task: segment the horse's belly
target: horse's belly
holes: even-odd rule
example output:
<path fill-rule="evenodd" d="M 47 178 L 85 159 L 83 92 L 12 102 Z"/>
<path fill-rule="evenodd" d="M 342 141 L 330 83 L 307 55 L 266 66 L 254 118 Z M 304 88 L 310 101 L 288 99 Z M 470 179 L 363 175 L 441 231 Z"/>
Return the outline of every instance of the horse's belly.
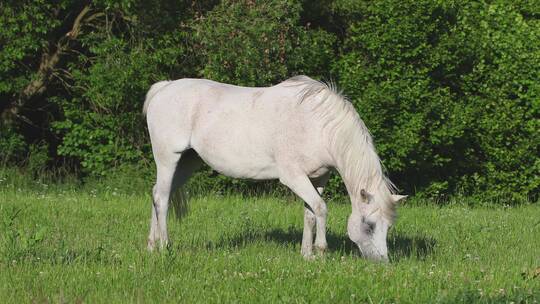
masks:
<path fill-rule="evenodd" d="M 215 144 L 210 146 L 196 146 L 192 147 L 197 151 L 202 160 L 215 170 L 225 175 L 236 178 L 259 179 L 274 179 L 279 177 L 276 164 L 272 156 L 264 150 L 258 151 L 245 146 L 227 145 L 228 144 L 218 145 Z"/>

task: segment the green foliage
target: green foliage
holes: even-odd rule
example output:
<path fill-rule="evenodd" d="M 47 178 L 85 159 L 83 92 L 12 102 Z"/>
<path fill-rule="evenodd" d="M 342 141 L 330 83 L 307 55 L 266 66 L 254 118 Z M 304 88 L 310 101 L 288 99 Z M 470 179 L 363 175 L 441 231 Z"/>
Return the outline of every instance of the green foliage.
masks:
<path fill-rule="evenodd" d="M 0 31 L 0 44 L 2 48 L 0 52 L 0 96 L 9 96 L 18 91 L 22 90 L 26 84 L 31 78 L 37 63 L 35 59 L 36 55 L 45 47 L 47 47 L 47 38 L 52 32 L 58 28 L 61 23 L 59 19 L 54 17 L 54 10 L 64 7 L 63 3 L 58 5 L 58 7 L 44 0 L 32 1 L 31 5 L 26 5 L 25 1 L 3 1 L 0 5 L 0 23 L 2 27 Z M 23 65 L 22 62 L 28 63 Z"/>
<path fill-rule="evenodd" d="M 540 78 L 540 43 L 540 17 L 539 6 L 533 1 L 432 1 L 358 1 L 352 0 L 318 1 L 244 1 L 102 0 L 92 2 L 76 37 L 70 35 L 77 17 L 84 9 L 85 3 L 67 0 L 52 3 L 41 1 L 5 1 L 0 4 L 0 87 L 0 114 L 3 120 L 13 104 L 21 104 L 16 122 L 0 121 L 0 160 L 4 163 L 25 163 L 32 172 L 68 163 L 73 164 L 86 176 L 101 178 L 126 165 L 148 173 L 152 168 L 149 142 L 141 109 L 146 91 L 156 81 L 189 77 L 202 77 L 240 85 L 267 86 L 298 74 L 305 74 L 318 79 L 335 79 L 359 111 L 373 135 L 391 179 L 405 191 L 436 197 L 459 193 L 504 197 L 506 202 L 538 196 L 540 187 Z M 193 182 L 200 189 L 275 189 L 275 184 L 236 181 L 219 176 L 206 167 Z M 64 48 L 52 69 L 39 72 L 44 59 L 49 58 L 61 44 Z M 25 88 L 41 77 L 43 87 L 23 103 Z M 333 177 L 326 192 L 332 195 L 345 192 L 339 178 Z"/>
<path fill-rule="evenodd" d="M 540 142 L 538 112 L 538 84 L 540 80 L 540 45 L 528 43 L 539 39 L 540 31 L 537 22 L 527 22 L 513 5 L 460 2 L 408 1 L 379 1 L 365 7 L 362 18 L 350 24 L 342 58 L 334 65 L 343 87 L 363 117 L 374 137 L 385 164 L 398 183 L 407 189 L 424 188 L 430 196 L 455 191 L 477 192 L 481 189 L 492 195 L 514 195 L 510 199 L 519 198 L 521 194 L 538 194 L 540 178 L 538 172 Z"/>
<path fill-rule="evenodd" d="M 2 153 L 0 156 L 0 163 L 2 166 L 13 165 L 9 162 L 16 161 L 21 161 L 22 155 L 25 155 L 26 149 L 26 144 L 22 135 L 18 132 L 12 128 L 3 127 L 0 132 L 0 150 Z"/>
<path fill-rule="evenodd" d="M 59 154 L 78 159 L 86 172 L 93 174 L 103 175 L 111 168 L 126 162 L 136 163 L 144 160 L 143 153 L 149 153 L 149 143 L 141 110 L 146 92 L 152 83 L 168 77 L 164 72 L 169 69 L 160 69 L 163 65 L 168 64 L 169 56 L 176 58 L 182 56 L 183 49 L 179 46 L 174 49 L 171 45 L 177 41 L 158 41 L 158 44 L 168 44 L 158 50 L 148 42 L 142 46 L 134 46 L 121 39 L 115 38 L 106 38 L 97 43 L 100 37 L 89 37 L 95 43 L 88 56 L 80 56 L 72 68 L 74 99 L 58 99 L 58 105 L 63 113 L 64 119 L 52 125 L 64 138 L 58 149 Z"/>
<path fill-rule="evenodd" d="M 322 30 L 309 30 L 305 27 L 298 24 L 302 7 L 298 1 L 223 1 L 220 5 L 216 6 L 205 18 L 195 22 L 193 27 L 195 44 L 201 53 L 204 64 L 201 72 L 201 76 L 224 82 L 251 86 L 260 85 L 270 85 L 296 74 L 308 74 L 316 77 L 325 75 L 332 60 L 334 54 L 333 50 L 334 36 Z"/>
<path fill-rule="evenodd" d="M 349 203 L 329 204 L 327 235 L 329 246 L 325 256 L 312 261 L 305 261 L 300 254 L 303 223 L 303 205 L 295 198 L 255 197 L 204 195 L 191 200 L 189 213 L 180 221 L 168 221 L 171 249 L 150 253 L 145 248 L 150 218 L 150 196 L 110 191 L 106 182 L 93 188 L 68 190 L 52 185 L 47 189 L 6 189 L 0 186 L 0 250 L 0 295 L 3 303 L 19 303 L 23 300 L 96 303 L 155 302 L 172 303 L 279 303 L 283 302 L 332 303 L 533 303 L 540 297 L 540 282 L 536 273 L 540 260 L 540 233 L 539 205 L 525 205 L 510 208 L 501 206 L 471 208 L 463 205 L 435 206 L 430 202 L 412 207 L 405 205 L 399 209 L 399 219 L 388 232 L 390 264 L 373 263 L 360 258 L 358 249 L 346 236 L 347 218 L 351 211 Z"/>
<path fill-rule="evenodd" d="M 475 10 L 463 17 L 462 45 L 469 52 L 465 55 L 473 57 L 474 63 L 471 73 L 463 76 L 463 96 L 474 106 L 471 110 L 475 124 L 471 131 L 480 150 L 480 171 L 475 181 L 481 188 L 503 192 L 514 192 L 518 195 L 523 193 L 538 194 L 540 187 L 540 132 L 540 45 L 531 41 L 540 41 L 540 28 L 538 20 L 527 21 L 519 11 L 519 7 L 498 3 L 494 3 Z M 477 20 L 472 19 L 473 13 Z"/>
<path fill-rule="evenodd" d="M 36 176 L 41 174 L 48 169 L 49 155 L 48 157 L 49 151 L 49 145 L 45 142 L 40 142 L 42 143 L 34 144 L 30 145 L 29 150 L 29 154 L 27 157 L 27 161 L 26 168 Z"/>

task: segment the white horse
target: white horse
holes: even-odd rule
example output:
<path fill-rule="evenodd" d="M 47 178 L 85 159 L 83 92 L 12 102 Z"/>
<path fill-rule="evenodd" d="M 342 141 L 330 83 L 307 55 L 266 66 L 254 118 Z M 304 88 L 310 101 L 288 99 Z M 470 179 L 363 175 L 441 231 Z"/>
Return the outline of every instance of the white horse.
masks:
<path fill-rule="evenodd" d="M 276 179 L 288 187 L 305 202 L 303 236 L 301 250 L 302 255 L 308 258 L 313 256 L 313 244 L 320 253 L 327 249 L 326 232 L 327 207 L 320 195 L 332 169 L 336 169 L 343 178 L 352 203 L 352 212 L 348 221 L 348 235 L 366 258 L 388 261 L 386 238 L 388 229 L 394 221 L 396 205 L 403 196 L 393 194 L 393 186 L 385 176 L 369 132 L 352 105 L 332 87 L 305 76 L 297 76 L 271 87 L 258 88 L 234 86 L 203 79 L 186 79 L 159 82 L 153 85 L 147 94 L 143 110 L 146 115 L 153 153 L 157 169 L 157 180 L 153 190 L 153 204 L 148 246 L 151 251 L 159 239 L 161 247 L 168 244 L 167 224 L 166 219 L 171 192 L 186 182 L 193 172 L 199 168 L 203 161 L 220 173 L 233 177 L 259 180 Z M 316 226 L 315 242 L 312 237 Z"/>

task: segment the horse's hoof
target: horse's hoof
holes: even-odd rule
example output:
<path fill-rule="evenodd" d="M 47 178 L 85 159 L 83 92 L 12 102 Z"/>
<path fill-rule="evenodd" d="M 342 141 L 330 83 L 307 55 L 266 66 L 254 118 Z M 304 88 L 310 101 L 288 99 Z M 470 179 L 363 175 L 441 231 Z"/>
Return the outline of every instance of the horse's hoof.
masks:
<path fill-rule="evenodd" d="M 315 250 L 317 254 L 317 255 L 322 256 L 323 256 L 326 250 L 327 250 L 327 246 L 319 246 L 315 245 Z"/>
<path fill-rule="evenodd" d="M 314 256 L 313 255 L 313 251 L 312 246 L 302 246 L 301 251 L 301 255 L 307 260 L 312 260 Z"/>
<path fill-rule="evenodd" d="M 308 261 L 312 261 L 316 259 L 316 256 L 315 255 L 311 253 L 307 253 L 305 254 L 303 253 L 302 255 L 304 259 Z"/>
<path fill-rule="evenodd" d="M 160 251 L 166 251 L 170 250 L 172 246 L 171 245 L 168 241 L 161 241 L 159 247 Z"/>

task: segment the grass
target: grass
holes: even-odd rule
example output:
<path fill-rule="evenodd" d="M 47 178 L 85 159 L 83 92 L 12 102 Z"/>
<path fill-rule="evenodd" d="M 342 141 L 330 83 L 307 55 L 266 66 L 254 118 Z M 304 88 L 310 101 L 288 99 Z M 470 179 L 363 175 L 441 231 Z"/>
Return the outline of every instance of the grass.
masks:
<path fill-rule="evenodd" d="M 515 207 L 489 207 L 473 208 L 457 204 L 441 207 L 412 203 L 401 208 L 399 218 L 389 235 L 390 264 L 376 264 L 361 259 L 345 233 L 345 223 L 350 210 L 350 204 L 338 201 L 329 202 L 328 254 L 314 261 L 305 261 L 300 255 L 302 220 L 302 204 L 294 198 L 254 197 L 209 195 L 192 198 L 189 214 L 179 222 L 170 218 L 169 224 L 172 247 L 161 252 L 148 253 L 145 248 L 150 214 L 149 195 L 119 193 L 109 187 L 91 189 L 76 187 L 58 187 L 41 184 L 21 189 L 11 186 L 3 186 L 0 180 L 0 303 L 38 302 L 77 302 L 100 303 L 135 302 L 186 302 L 211 303 L 215 302 L 370 303 L 446 303 L 495 302 L 538 303 L 540 299 L 540 277 L 534 274 L 540 266 L 540 205 L 532 204 Z"/>

